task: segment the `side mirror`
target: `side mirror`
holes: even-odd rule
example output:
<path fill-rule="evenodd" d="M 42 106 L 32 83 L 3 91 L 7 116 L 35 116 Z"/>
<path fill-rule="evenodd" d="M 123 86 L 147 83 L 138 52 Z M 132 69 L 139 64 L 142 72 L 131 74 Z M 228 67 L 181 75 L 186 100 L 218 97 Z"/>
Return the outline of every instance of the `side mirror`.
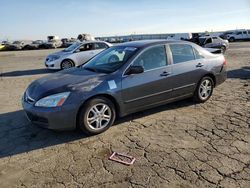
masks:
<path fill-rule="evenodd" d="M 126 71 L 126 75 L 137 74 L 143 73 L 144 72 L 144 68 L 141 66 L 130 66 L 128 70 Z"/>

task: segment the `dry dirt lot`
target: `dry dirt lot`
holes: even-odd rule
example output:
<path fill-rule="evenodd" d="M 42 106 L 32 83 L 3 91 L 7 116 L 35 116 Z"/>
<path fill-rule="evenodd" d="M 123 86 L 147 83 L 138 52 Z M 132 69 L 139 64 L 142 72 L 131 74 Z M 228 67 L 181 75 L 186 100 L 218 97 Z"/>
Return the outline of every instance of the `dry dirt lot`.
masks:
<path fill-rule="evenodd" d="M 73 187 L 173 187 L 177 188 L 202 187 L 250 187 L 250 42 L 231 44 L 231 48 L 227 51 L 226 56 L 228 63 L 228 78 L 226 82 L 215 89 L 214 94 L 210 100 L 204 104 L 195 104 L 190 100 L 186 100 L 131 115 L 120 120 L 106 132 L 97 136 L 87 137 L 79 131 L 69 132 L 54 132 L 31 125 L 26 119 L 20 103 L 22 94 L 30 83 L 37 78 L 54 72 L 45 70 L 43 64 L 45 56 L 54 50 L 7 52 L 0 52 L 0 187 Z M 126 166 L 107 160 L 112 151 L 127 153 L 137 158 L 133 166 Z"/>

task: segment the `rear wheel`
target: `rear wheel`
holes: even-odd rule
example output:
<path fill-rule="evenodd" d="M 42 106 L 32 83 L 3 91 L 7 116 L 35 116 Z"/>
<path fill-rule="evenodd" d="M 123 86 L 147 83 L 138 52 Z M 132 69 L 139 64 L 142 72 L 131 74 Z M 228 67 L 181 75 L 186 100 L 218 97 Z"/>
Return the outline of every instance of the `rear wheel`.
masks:
<path fill-rule="evenodd" d="M 213 92 L 214 84 L 213 79 L 210 77 L 206 76 L 202 78 L 197 87 L 194 95 L 194 100 L 197 102 L 202 103 L 208 100 L 211 96 Z"/>
<path fill-rule="evenodd" d="M 73 61 L 72 61 L 68 59 L 64 60 L 63 60 L 61 64 L 61 69 L 67 69 L 75 66 Z"/>
<path fill-rule="evenodd" d="M 235 38 L 234 37 L 230 37 L 229 40 L 229 42 L 234 42 L 235 40 Z"/>
<path fill-rule="evenodd" d="M 81 130 L 90 135 L 100 134 L 101 133 L 105 131 L 113 124 L 116 117 L 116 113 L 114 104 L 108 99 L 104 97 L 100 97 L 92 99 L 85 104 L 80 112 L 79 121 L 79 125 L 78 125 Z"/>

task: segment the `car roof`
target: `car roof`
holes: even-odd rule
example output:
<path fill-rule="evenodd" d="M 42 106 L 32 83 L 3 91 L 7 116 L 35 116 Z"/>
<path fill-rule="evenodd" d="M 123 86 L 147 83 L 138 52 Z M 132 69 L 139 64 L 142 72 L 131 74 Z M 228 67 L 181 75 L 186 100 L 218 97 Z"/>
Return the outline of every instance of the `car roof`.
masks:
<path fill-rule="evenodd" d="M 113 45 L 109 43 L 104 41 L 93 40 L 90 40 L 86 41 L 77 41 L 75 42 L 80 44 L 78 45 L 82 45 L 90 43 L 103 43 L 109 46 L 111 46 Z"/>
<path fill-rule="evenodd" d="M 192 42 L 177 40 L 138 40 L 140 41 L 135 41 L 127 42 L 116 45 L 114 46 L 129 47 L 142 48 L 154 45 L 161 44 L 176 43 L 185 44 L 189 44 Z"/>
<path fill-rule="evenodd" d="M 81 44 L 94 43 L 106 43 L 107 45 L 107 42 L 95 40 L 88 40 L 86 41 L 81 41 L 83 42 L 77 41 L 77 42 Z"/>

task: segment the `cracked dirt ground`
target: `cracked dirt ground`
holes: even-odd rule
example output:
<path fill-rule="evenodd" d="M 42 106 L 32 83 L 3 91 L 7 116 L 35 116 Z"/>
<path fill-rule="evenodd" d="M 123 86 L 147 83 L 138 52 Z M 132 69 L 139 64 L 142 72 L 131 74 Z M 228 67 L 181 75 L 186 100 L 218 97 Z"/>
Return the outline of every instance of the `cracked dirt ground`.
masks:
<path fill-rule="evenodd" d="M 214 94 L 210 100 L 203 104 L 195 104 L 190 100 L 186 100 L 131 115 L 117 121 L 116 125 L 112 127 L 106 132 L 98 136 L 86 137 L 80 132 L 55 132 L 43 129 L 30 125 L 26 119 L 22 110 L 20 102 L 22 94 L 29 83 L 34 79 L 52 73 L 43 69 L 43 58 L 52 51 L 46 50 L 39 51 L 7 52 L 0 53 L 0 70 L 2 74 L 0 82 L 0 187 L 79 187 L 186 187 L 250 187 L 250 70 L 250 42 L 233 43 L 226 54 L 228 62 L 228 78 L 226 82 L 215 89 Z M 133 166 L 126 166 L 107 160 L 112 151 L 127 153 L 137 158 Z"/>

